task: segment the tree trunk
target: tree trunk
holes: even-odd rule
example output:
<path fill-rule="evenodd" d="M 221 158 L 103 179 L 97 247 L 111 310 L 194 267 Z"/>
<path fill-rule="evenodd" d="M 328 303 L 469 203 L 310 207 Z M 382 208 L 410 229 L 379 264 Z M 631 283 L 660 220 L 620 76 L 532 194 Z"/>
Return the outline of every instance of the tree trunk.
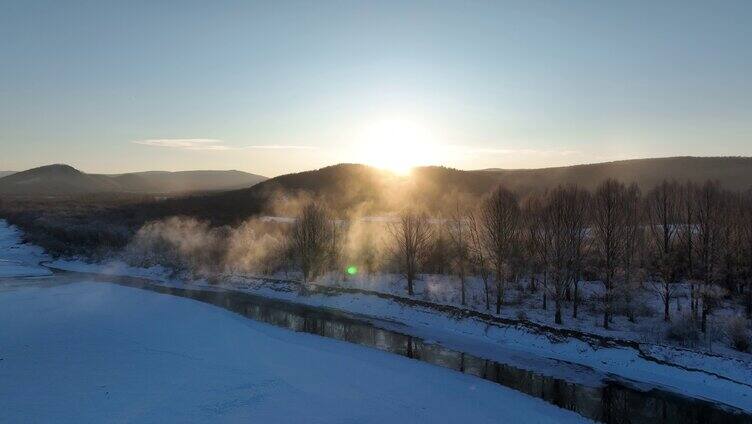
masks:
<path fill-rule="evenodd" d="M 465 283 L 465 278 L 463 273 L 460 278 L 461 286 L 461 303 L 463 306 L 466 305 Z"/>
<path fill-rule="evenodd" d="M 555 307 L 556 311 L 555 312 L 555 323 L 558 324 L 562 324 L 561 302 L 557 296 L 557 298 L 556 300 L 555 298 Z"/>
<path fill-rule="evenodd" d="M 604 283 L 604 315 L 603 319 L 604 319 L 603 323 L 604 329 L 608 329 L 609 325 L 610 317 L 609 319 L 611 305 L 610 300 L 610 295 L 611 291 L 610 284 L 610 278 L 608 274 Z"/>
<path fill-rule="evenodd" d="M 407 276 L 407 282 L 408 294 L 409 296 L 413 296 L 414 291 L 413 290 L 413 277 L 412 273 L 408 273 Z"/>
<path fill-rule="evenodd" d="M 634 323 L 635 323 L 635 315 L 632 288 L 627 288 L 627 314 L 629 322 Z"/>
<path fill-rule="evenodd" d="M 489 293 L 488 276 L 487 276 L 483 279 L 484 285 L 485 300 L 486 306 L 486 311 L 490 310 L 490 297 Z"/>
<path fill-rule="evenodd" d="M 547 271 L 544 271 L 543 284 L 543 310 L 547 310 Z"/>
<path fill-rule="evenodd" d="M 635 322 L 634 317 L 632 293 L 632 289 L 630 286 L 631 281 L 629 267 L 626 267 L 624 282 L 626 289 L 626 293 L 625 298 L 627 306 L 627 315 L 629 322 L 633 323 Z"/>
<path fill-rule="evenodd" d="M 578 290 L 579 285 L 578 282 L 578 278 L 575 278 L 574 282 L 573 301 L 573 318 L 577 319 L 578 311 L 578 305 L 579 301 Z"/>
<path fill-rule="evenodd" d="M 502 284 L 501 280 L 497 277 L 497 284 L 496 305 L 496 314 L 500 314 L 501 309 L 502 295 L 503 297 L 502 288 Z"/>
<path fill-rule="evenodd" d="M 503 298 L 504 293 L 503 292 L 504 283 L 503 280 L 503 272 L 501 264 L 497 264 L 495 272 L 497 292 L 496 295 L 496 315 L 500 314 L 501 309 L 501 305 Z"/>
<path fill-rule="evenodd" d="M 705 306 L 703 301 L 703 304 L 701 318 L 701 331 L 704 335 L 705 334 L 707 329 L 707 320 L 708 310 Z"/>
<path fill-rule="evenodd" d="M 543 293 L 543 301 L 542 308 L 543 310 L 547 310 L 547 295 L 545 291 Z"/>
<path fill-rule="evenodd" d="M 668 292 L 667 292 L 665 293 L 664 294 L 664 321 L 666 322 L 670 322 L 670 297 Z"/>

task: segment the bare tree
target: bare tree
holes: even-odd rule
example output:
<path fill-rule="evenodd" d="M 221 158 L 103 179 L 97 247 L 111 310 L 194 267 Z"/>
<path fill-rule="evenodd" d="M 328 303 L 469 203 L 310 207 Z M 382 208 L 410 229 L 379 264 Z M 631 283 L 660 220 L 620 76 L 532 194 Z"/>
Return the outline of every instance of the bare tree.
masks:
<path fill-rule="evenodd" d="M 541 271 L 542 275 L 541 282 L 543 286 L 542 295 L 542 308 L 547 310 L 549 252 L 546 237 L 548 233 L 546 230 L 544 198 L 540 194 L 534 193 L 526 198 L 524 203 L 523 212 L 525 227 L 527 234 L 527 249 L 532 262 L 532 280 L 535 281 L 535 274 Z"/>
<path fill-rule="evenodd" d="M 742 234 L 743 198 L 741 193 L 725 190 L 721 192 L 720 216 L 719 223 L 720 227 L 719 258 L 718 280 L 725 288 L 729 293 L 739 294 L 742 290 L 740 277 L 742 272 L 741 256 L 743 235 Z"/>
<path fill-rule="evenodd" d="M 624 236 L 624 249 L 622 257 L 622 267 L 624 274 L 622 290 L 627 308 L 628 319 L 633 323 L 635 320 L 633 304 L 635 274 L 639 268 L 639 262 L 641 258 L 644 247 L 644 238 L 645 233 L 643 223 L 643 218 L 641 205 L 642 197 L 641 192 L 637 184 L 633 182 L 627 190 L 625 200 L 625 218 L 624 222 L 626 229 Z"/>
<path fill-rule="evenodd" d="M 580 298 L 579 291 L 579 282 L 582 276 L 584 266 L 584 262 L 588 255 L 590 246 L 591 239 L 588 235 L 589 221 L 589 210 L 591 210 L 591 204 L 592 196 L 589 192 L 575 185 L 569 185 L 567 192 L 567 207 L 571 209 L 571 213 L 568 214 L 567 226 L 571 239 L 570 247 L 572 258 L 572 265 L 573 271 L 571 277 L 571 285 L 574 289 L 573 294 L 572 314 L 573 318 L 577 318 Z"/>
<path fill-rule="evenodd" d="M 712 288 L 716 283 L 719 260 L 722 231 L 721 217 L 722 194 L 718 182 L 707 181 L 698 191 L 696 196 L 697 202 L 697 238 L 698 260 L 698 274 L 703 284 L 700 295 L 702 301 L 701 314 L 701 328 L 704 333 L 706 329 L 707 317 L 714 305 L 716 289 Z"/>
<path fill-rule="evenodd" d="M 512 252 L 518 240 L 521 214 L 517 198 L 512 192 L 502 187 L 499 187 L 484 199 L 481 209 L 482 238 L 495 272 L 496 288 L 496 313 L 500 314 L 504 291 L 505 272 Z"/>
<path fill-rule="evenodd" d="M 627 223 L 627 190 L 624 184 L 614 179 L 608 179 L 597 188 L 593 199 L 592 218 L 592 227 L 593 249 L 596 269 L 604 286 L 603 302 L 604 308 L 603 326 L 608 330 L 612 309 L 612 303 L 614 291 L 614 285 L 620 273 L 626 246 L 628 228 Z"/>
<path fill-rule="evenodd" d="M 482 226 L 475 211 L 470 210 L 466 217 L 468 225 L 469 244 L 468 244 L 471 262 L 483 281 L 484 287 L 485 304 L 486 310 L 490 310 L 490 292 L 489 283 L 490 275 L 489 256 L 486 252 L 483 236 Z"/>
<path fill-rule="evenodd" d="M 742 201 L 743 205 L 741 209 L 740 226 L 741 259 L 743 276 L 745 284 L 744 289 L 746 314 L 749 319 L 752 319 L 752 188 L 744 194 Z"/>
<path fill-rule="evenodd" d="M 679 185 L 673 182 L 664 181 L 649 192 L 645 200 L 645 206 L 651 253 L 649 266 L 652 274 L 651 283 L 663 302 L 664 308 L 664 321 L 670 321 L 670 299 L 675 296 L 675 286 L 681 269 L 679 259 L 680 255 L 677 231 L 677 222 L 679 218 L 678 201 Z"/>
<path fill-rule="evenodd" d="M 414 282 L 420 270 L 421 261 L 425 256 L 429 248 L 432 237 L 432 231 L 429 221 L 428 216 L 424 213 L 409 209 L 405 209 L 400 214 L 396 223 L 392 223 L 387 227 L 392 237 L 392 250 L 400 265 L 403 275 L 406 279 L 408 295 L 412 296 L 414 293 Z"/>
<path fill-rule="evenodd" d="M 550 290 L 555 302 L 555 323 L 562 324 L 562 305 L 567 291 L 578 278 L 582 267 L 583 248 L 585 244 L 586 222 L 584 216 L 588 201 L 586 193 L 575 185 L 565 186 L 559 186 L 548 193 L 540 222 L 542 231 L 540 239 L 543 244 L 542 248 L 546 250 L 545 254 L 548 259 L 548 274 L 552 286 Z"/>
<path fill-rule="evenodd" d="M 461 304 L 466 305 L 466 293 L 465 282 L 467 273 L 470 263 L 470 230 L 468 221 L 458 202 L 449 223 L 449 232 L 452 249 L 453 264 L 460 281 Z"/>
<path fill-rule="evenodd" d="M 692 318 L 695 318 L 698 304 L 698 295 L 697 284 L 695 280 L 695 263 L 694 259 L 696 254 L 695 249 L 696 205 L 696 195 L 698 191 L 697 187 L 693 182 L 688 181 L 681 187 L 680 212 L 680 222 L 678 235 L 684 252 L 683 257 L 685 272 L 685 276 L 690 285 L 690 306 Z"/>
<path fill-rule="evenodd" d="M 291 233 L 291 243 L 298 258 L 302 269 L 304 286 L 323 271 L 331 253 L 334 236 L 334 226 L 327 212 L 323 206 L 312 201 L 304 206 L 296 220 Z"/>

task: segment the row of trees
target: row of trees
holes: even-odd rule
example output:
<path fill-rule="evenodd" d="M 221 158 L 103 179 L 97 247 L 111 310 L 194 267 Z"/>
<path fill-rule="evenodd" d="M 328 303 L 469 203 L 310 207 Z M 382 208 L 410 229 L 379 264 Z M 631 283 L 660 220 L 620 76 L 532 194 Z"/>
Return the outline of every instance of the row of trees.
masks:
<path fill-rule="evenodd" d="M 662 300 L 665 320 L 670 321 L 670 300 L 676 296 L 678 283 L 685 282 L 690 286 L 691 315 L 700 319 L 704 332 L 708 316 L 723 293 L 745 296 L 747 313 L 752 317 L 752 191 L 744 193 L 727 191 L 713 181 L 700 185 L 665 181 L 643 194 L 636 185 L 628 186 L 616 180 L 605 180 L 593 193 L 572 184 L 522 197 L 503 187 L 498 187 L 474 207 L 458 202 L 450 216 L 431 219 L 427 213 L 408 208 L 386 224 L 386 244 L 390 255 L 405 278 L 408 295 L 414 294 L 414 282 L 420 273 L 429 271 L 454 272 L 460 281 L 461 301 L 466 302 L 466 279 L 472 274 L 483 280 L 486 309 L 490 309 L 493 293 L 496 313 L 501 313 L 506 287 L 521 279 L 528 279 L 532 286 L 542 286 L 544 309 L 551 299 L 554 303 L 556 323 L 561 323 L 563 303 L 571 298 L 573 317 L 578 315 L 580 282 L 585 278 L 602 282 L 603 324 L 607 329 L 614 313 L 614 300 L 617 294 L 630 303 L 636 285 L 646 282 Z M 341 262 L 346 222 L 333 220 L 322 205 L 311 203 L 303 208 L 290 234 L 291 243 L 306 282 L 329 269 L 338 269 Z"/>

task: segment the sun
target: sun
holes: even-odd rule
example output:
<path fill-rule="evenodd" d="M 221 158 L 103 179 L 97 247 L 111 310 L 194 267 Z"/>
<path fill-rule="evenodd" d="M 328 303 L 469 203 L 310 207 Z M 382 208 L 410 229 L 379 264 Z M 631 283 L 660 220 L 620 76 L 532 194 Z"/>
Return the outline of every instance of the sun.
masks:
<path fill-rule="evenodd" d="M 358 161 L 375 167 L 389 170 L 401 175 L 407 175 L 413 167 L 425 165 L 435 164 L 437 149 L 435 138 L 426 127 L 415 122 L 402 119 L 382 119 L 374 122 L 366 126 L 361 137 Z"/>

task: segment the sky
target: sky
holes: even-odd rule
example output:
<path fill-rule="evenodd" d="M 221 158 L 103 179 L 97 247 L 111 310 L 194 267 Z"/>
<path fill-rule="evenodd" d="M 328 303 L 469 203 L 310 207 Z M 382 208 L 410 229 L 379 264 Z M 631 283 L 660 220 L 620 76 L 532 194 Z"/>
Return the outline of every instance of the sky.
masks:
<path fill-rule="evenodd" d="M 495 1 L 491 2 L 355 1 L 329 2 L 161 1 L 0 1 L 0 6 L 0 170 L 20 170 L 52 163 L 67 163 L 87 172 L 110 173 L 150 170 L 237 169 L 272 176 L 344 162 L 370 163 L 387 167 L 433 164 L 465 169 L 543 167 L 644 157 L 687 155 L 752 156 L 752 1 Z"/>

